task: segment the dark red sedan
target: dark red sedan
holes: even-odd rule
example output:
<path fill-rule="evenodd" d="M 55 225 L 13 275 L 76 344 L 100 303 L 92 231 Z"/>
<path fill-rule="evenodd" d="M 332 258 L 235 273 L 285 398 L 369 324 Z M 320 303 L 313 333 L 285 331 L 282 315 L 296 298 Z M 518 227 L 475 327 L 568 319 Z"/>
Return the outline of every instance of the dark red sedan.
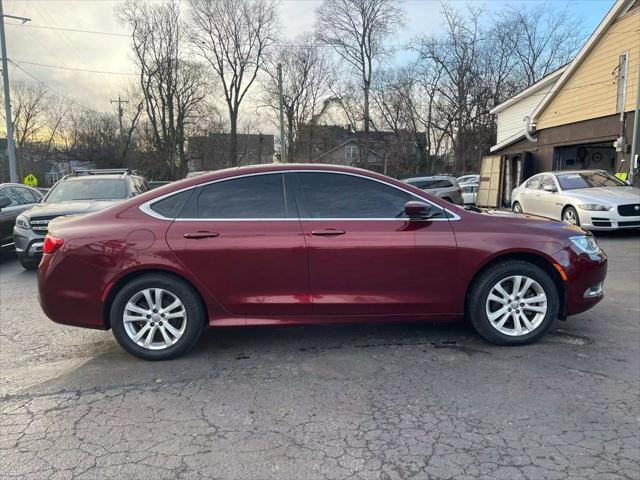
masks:
<path fill-rule="evenodd" d="M 496 344 L 517 345 L 539 339 L 555 319 L 582 312 L 602 300 L 607 258 L 591 236 L 575 226 L 536 217 L 459 208 L 404 183 L 367 171 L 346 167 L 311 165 L 264 165 L 223 170 L 167 185 L 95 214 L 52 221 L 38 273 L 40 304 L 47 315 L 57 323 L 111 330 L 122 347 L 136 356 L 154 360 L 176 357 L 194 345 L 205 326 L 274 325 L 468 319 L 483 338 Z"/>

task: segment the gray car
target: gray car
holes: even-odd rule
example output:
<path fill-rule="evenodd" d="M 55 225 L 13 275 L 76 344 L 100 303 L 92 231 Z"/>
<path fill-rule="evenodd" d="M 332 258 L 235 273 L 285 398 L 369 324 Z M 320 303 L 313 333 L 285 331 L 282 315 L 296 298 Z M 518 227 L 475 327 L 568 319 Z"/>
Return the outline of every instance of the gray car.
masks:
<path fill-rule="evenodd" d="M 55 184 L 43 199 L 31 209 L 24 212 L 17 217 L 13 231 L 16 252 L 22 266 L 28 270 L 36 269 L 41 259 L 44 237 L 48 230 L 48 225 L 55 217 L 90 213 L 104 209 L 126 199 L 141 194 L 149 189 L 147 183 L 143 178 L 132 173 L 128 170 L 87 170 L 75 172 L 66 176 Z"/>
<path fill-rule="evenodd" d="M 433 176 L 419 177 L 404 179 L 403 181 L 442 199 L 457 205 L 463 205 L 462 190 L 455 177 L 443 175 Z"/>

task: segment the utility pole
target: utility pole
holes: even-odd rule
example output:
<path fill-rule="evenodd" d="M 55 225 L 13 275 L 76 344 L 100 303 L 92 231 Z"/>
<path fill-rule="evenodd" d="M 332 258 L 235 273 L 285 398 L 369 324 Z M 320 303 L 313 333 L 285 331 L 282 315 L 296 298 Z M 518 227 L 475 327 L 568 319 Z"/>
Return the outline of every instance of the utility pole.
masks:
<path fill-rule="evenodd" d="M 119 130 L 121 140 L 123 137 L 123 122 L 122 124 L 123 117 L 123 113 L 124 115 L 122 104 L 128 103 L 128 100 L 122 100 L 120 96 L 120 94 L 117 100 L 110 100 L 111 105 L 112 104 L 117 103 L 118 105 Z"/>
<path fill-rule="evenodd" d="M 8 63 L 4 22 L 5 17 L 19 20 L 25 23 L 31 19 L 9 15 L 5 15 L 3 9 L 3 0 L 0 0 L 0 38 L 2 61 L 2 71 L 4 90 L 5 109 L 7 138 L 7 148 L 9 160 L 10 177 L 10 181 L 14 183 L 19 183 L 15 147 L 13 133 L 12 115 L 11 111 Z"/>
<path fill-rule="evenodd" d="M 282 68 L 282 64 L 278 63 L 277 67 L 278 83 L 279 104 L 280 126 L 280 132 L 281 154 L 281 162 L 286 164 L 287 158 L 286 151 L 284 121 L 283 98 L 283 89 Z"/>

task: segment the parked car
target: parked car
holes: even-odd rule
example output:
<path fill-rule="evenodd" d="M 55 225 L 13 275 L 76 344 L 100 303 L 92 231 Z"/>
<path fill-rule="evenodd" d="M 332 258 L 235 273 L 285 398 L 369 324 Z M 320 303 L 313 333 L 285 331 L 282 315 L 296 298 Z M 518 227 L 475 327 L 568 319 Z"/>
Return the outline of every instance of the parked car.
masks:
<path fill-rule="evenodd" d="M 41 258 L 44 239 L 50 221 L 59 216 L 84 214 L 104 209 L 126 199 L 140 194 L 148 190 L 147 182 L 141 177 L 132 173 L 128 170 L 102 169 L 104 170 L 82 170 L 66 176 L 56 183 L 41 202 L 19 215 L 16 220 L 13 229 L 13 236 L 20 263 L 26 270 L 32 270 L 37 268 Z"/>
<path fill-rule="evenodd" d="M 607 260 L 594 238 L 579 228 L 559 222 L 505 212 L 467 211 L 410 185 L 369 171 L 343 166 L 272 164 L 228 169 L 173 183 L 94 214 L 54 219 L 44 242 L 44 257 L 38 270 L 39 300 L 46 315 L 56 322 L 97 329 L 112 329 L 115 338 L 129 353 L 150 360 L 168 359 L 184 353 L 195 344 L 204 327 L 424 320 L 452 321 L 466 316 L 482 337 L 497 344 L 518 345 L 539 339 L 555 319 L 585 311 L 602 299 Z"/>
<path fill-rule="evenodd" d="M 456 179 L 450 176 L 428 176 L 426 177 L 420 177 L 405 179 L 403 181 L 428 193 L 454 204 L 459 205 L 463 204 L 462 191 Z"/>
<path fill-rule="evenodd" d="M 22 212 L 31 208 L 42 199 L 42 194 L 36 189 L 17 183 L 2 183 L 0 186 L 0 253 L 14 249 L 13 230 L 16 219 Z"/>
<path fill-rule="evenodd" d="M 465 184 L 479 184 L 480 180 L 480 175 L 478 174 L 468 174 L 470 175 L 465 175 L 457 178 L 458 184 L 461 186 Z"/>
<path fill-rule="evenodd" d="M 465 183 L 461 185 L 463 201 L 463 204 L 468 205 L 474 205 L 476 201 L 477 194 L 478 188 L 478 184 Z"/>
<path fill-rule="evenodd" d="M 603 170 L 577 170 L 546 172 L 533 176 L 514 190 L 512 195 L 514 212 L 532 214 L 563 221 L 590 230 L 611 230 L 625 228 L 640 228 L 640 189 L 632 186 Z"/>

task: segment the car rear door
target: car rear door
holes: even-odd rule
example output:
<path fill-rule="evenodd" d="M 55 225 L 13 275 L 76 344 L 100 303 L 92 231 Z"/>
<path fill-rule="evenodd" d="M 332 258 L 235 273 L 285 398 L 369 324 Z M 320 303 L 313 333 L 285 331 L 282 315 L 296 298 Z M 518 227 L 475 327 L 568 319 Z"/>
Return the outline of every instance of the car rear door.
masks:
<path fill-rule="evenodd" d="M 456 271 L 455 262 L 455 240 L 449 223 L 441 209 L 434 220 L 410 221 L 404 217 L 404 205 L 409 200 L 418 198 L 404 190 L 369 177 L 337 172 L 297 172 L 299 183 L 296 191 L 299 202 L 301 222 L 308 248 L 310 286 L 314 316 L 386 316 L 390 315 L 442 313 L 450 311 L 451 297 L 448 288 Z"/>
<path fill-rule="evenodd" d="M 180 215 L 169 228 L 166 235 L 169 245 L 179 258 L 228 312 L 238 316 L 272 316 L 307 315 L 311 313 L 308 280 L 307 255 L 294 197 L 287 192 L 283 173 L 271 172 L 231 178 L 203 185 L 195 189 Z"/>

